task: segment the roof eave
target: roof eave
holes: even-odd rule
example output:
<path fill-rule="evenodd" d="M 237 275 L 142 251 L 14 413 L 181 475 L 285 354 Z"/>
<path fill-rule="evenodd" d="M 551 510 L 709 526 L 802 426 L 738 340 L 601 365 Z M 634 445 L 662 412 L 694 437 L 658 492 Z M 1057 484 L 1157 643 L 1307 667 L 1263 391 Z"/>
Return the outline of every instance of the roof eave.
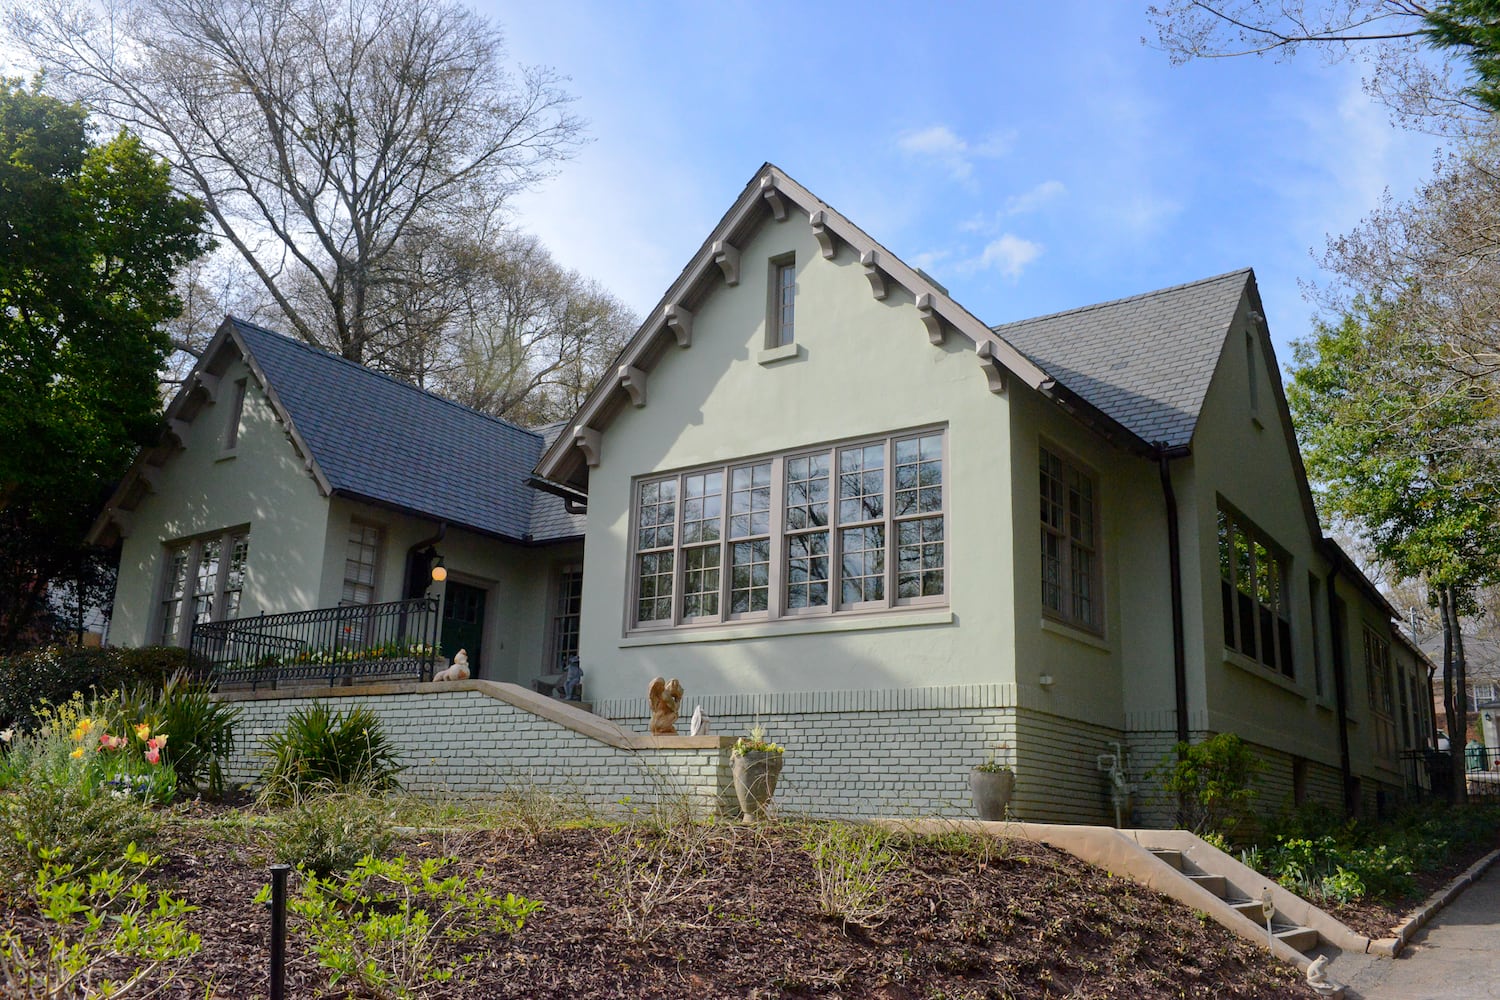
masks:
<path fill-rule="evenodd" d="M 880 245 L 864 231 L 775 166 L 767 162 L 756 173 L 616 359 L 612 375 L 600 380 L 573 418 L 542 455 L 535 469 L 538 478 L 586 492 L 588 463 L 580 453 L 580 447 L 598 448 L 597 434 L 608 426 L 609 408 L 626 395 L 630 369 L 651 371 L 655 364 L 647 360 L 662 338 L 674 338 L 685 347 L 691 342 L 681 338 L 681 306 L 702 282 L 713 281 L 720 271 L 714 246 L 746 226 L 758 212 L 786 213 L 787 200 L 807 214 L 808 224 L 817 226 L 826 257 L 836 252 L 835 238 L 887 281 L 907 289 L 926 314 L 969 339 L 977 348 L 986 343 L 995 362 L 1035 390 L 1051 377 L 1014 347 L 951 298 L 945 290 Z"/>

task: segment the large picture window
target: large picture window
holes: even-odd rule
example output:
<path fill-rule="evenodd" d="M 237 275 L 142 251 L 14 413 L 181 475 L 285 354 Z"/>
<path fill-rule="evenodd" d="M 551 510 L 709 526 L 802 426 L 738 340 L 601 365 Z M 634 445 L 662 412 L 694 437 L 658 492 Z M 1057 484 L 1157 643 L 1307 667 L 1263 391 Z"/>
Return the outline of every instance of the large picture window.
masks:
<path fill-rule="evenodd" d="M 1043 445 L 1039 450 L 1041 533 L 1041 580 L 1043 609 L 1049 616 L 1092 631 L 1102 631 L 1102 609 L 1100 600 L 1097 501 L 1097 484 L 1091 474 Z"/>
<path fill-rule="evenodd" d="M 816 448 L 638 480 L 635 487 L 632 627 L 647 628 L 848 613 L 946 601 L 944 432 L 931 430 Z"/>
<path fill-rule="evenodd" d="M 1217 514 L 1218 550 L 1220 566 L 1224 640 L 1226 646 L 1290 678 L 1295 677 L 1289 587 L 1288 560 L 1267 537 L 1245 519 L 1221 506 Z"/>
<path fill-rule="evenodd" d="M 159 641 L 164 645 L 186 645 L 191 622 L 217 621 L 238 616 L 244 587 L 248 552 L 248 532 L 242 528 L 169 545 L 166 552 L 166 568 L 159 611 L 160 619 Z"/>

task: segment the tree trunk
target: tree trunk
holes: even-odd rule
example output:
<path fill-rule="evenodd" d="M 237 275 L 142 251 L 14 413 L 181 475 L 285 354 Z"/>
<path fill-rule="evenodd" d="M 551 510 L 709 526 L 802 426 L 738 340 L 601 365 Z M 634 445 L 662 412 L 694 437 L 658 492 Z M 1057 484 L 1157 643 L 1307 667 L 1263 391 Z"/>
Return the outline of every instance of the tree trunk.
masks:
<path fill-rule="evenodd" d="M 1438 588 L 1440 612 L 1443 630 L 1443 663 L 1445 719 L 1449 738 L 1452 781 L 1450 800 L 1456 803 L 1466 802 L 1465 737 L 1467 726 L 1466 713 L 1467 707 L 1462 649 L 1455 595 L 1451 586 L 1443 585 Z"/>

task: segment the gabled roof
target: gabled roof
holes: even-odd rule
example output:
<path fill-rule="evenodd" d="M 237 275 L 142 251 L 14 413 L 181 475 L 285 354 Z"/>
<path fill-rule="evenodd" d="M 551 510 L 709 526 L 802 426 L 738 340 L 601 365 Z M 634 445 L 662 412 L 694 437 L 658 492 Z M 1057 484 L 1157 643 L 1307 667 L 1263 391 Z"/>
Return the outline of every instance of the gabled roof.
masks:
<path fill-rule="evenodd" d="M 531 542 L 581 536 L 582 520 L 563 511 L 563 500 L 536 491 L 526 482 L 546 442 L 543 434 L 482 413 L 252 323 L 228 317 L 197 368 L 167 410 L 168 426 L 177 427 L 195 414 L 203 386 L 216 381 L 210 370 L 223 371 L 225 351 L 242 354 L 324 495 L 340 495 L 512 541 Z M 143 455 L 111 501 L 94 532 L 102 541 L 109 520 L 124 521 L 118 512 L 132 508 L 142 492 L 132 488 L 149 456 L 164 461 L 163 455 Z"/>
<path fill-rule="evenodd" d="M 1107 437 L 1137 451 L 1149 451 L 1149 445 L 1061 384 L 949 296 L 946 290 L 890 252 L 860 228 L 771 163 L 766 163 L 757 171 L 622 351 L 612 373 L 602 379 L 557 439 L 544 452 L 536 470 L 539 481 L 562 494 L 582 498 L 587 491 L 588 468 L 598 464 L 601 434 L 625 405 L 645 405 L 647 378 L 666 352 L 691 346 L 693 312 L 701 299 L 721 284 L 737 284 L 740 248 L 766 219 L 797 219 L 811 227 L 825 259 L 847 254 L 860 263 L 876 298 L 885 299 L 888 287 L 903 287 L 916 301 L 917 311 L 934 343 L 951 334 L 969 339 L 982 366 L 992 373 L 992 386 L 1011 376 L 1059 403 Z"/>
<path fill-rule="evenodd" d="M 1240 303 L 1253 281 L 1252 271 L 1242 270 L 1139 295 L 997 326 L 992 328 L 1047 373 L 1148 442 L 1173 448 L 1190 445 L 1203 403 Z"/>

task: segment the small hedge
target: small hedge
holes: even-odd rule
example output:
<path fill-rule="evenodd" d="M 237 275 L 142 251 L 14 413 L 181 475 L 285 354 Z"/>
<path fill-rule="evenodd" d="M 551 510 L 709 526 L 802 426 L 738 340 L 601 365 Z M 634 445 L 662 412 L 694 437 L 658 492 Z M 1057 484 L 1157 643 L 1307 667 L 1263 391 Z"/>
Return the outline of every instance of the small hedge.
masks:
<path fill-rule="evenodd" d="M 67 701 L 76 691 L 87 695 L 91 687 L 102 693 L 141 683 L 157 685 L 188 663 L 187 650 L 170 647 L 127 648 L 123 647 L 91 648 L 52 646 L 0 658 L 0 729 L 13 727 L 28 728 L 35 722 L 35 708 L 44 700 L 55 704 Z"/>

